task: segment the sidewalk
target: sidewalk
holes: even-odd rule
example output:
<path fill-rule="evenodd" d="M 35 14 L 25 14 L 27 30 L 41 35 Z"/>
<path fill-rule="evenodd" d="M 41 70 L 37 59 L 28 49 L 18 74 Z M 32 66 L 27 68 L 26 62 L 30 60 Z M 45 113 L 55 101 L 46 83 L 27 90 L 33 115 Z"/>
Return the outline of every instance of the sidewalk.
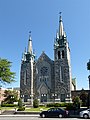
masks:
<path fill-rule="evenodd" d="M 17 117 L 22 116 L 35 117 L 39 117 L 39 112 L 32 112 L 20 111 L 10 110 L 6 110 L 1 112 L 0 110 L 0 117 L 4 117 L 3 116 L 5 117 L 10 116 L 8 117 L 12 116 L 10 117 L 14 116 L 12 117 L 19 116 Z"/>
<path fill-rule="evenodd" d="M 12 115 L 0 115 L 0 117 L 22 117 L 20 116 L 26 117 L 24 116 L 29 117 L 39 117 L 39 114 L 35 115 L 37 114 L 31 114 L 23 115 L 25 114 L 20 115 L 18 114 L 14 114 Z"/>

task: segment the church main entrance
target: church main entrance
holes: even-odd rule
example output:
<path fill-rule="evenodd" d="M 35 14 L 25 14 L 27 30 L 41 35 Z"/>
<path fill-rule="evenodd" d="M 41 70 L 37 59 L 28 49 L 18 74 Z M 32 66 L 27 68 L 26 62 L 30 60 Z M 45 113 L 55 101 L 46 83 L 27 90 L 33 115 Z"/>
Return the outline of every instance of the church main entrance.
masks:
<path fill-rule="evenodd" d="M 61 102 L 65 102 L 65 94 L 61 94 Z"/>

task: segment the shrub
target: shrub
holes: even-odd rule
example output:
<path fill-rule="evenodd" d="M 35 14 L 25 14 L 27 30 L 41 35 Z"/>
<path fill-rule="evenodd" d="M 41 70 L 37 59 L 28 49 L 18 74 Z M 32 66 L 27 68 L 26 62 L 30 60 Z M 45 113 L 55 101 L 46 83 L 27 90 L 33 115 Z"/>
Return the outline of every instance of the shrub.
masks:
<path fill-rule="evenodd" d="M 39 106 L 39 102 L 36 98 L 33 102 L 33 106 L 34 108 L 38 108 Z"/>
<path fill-rule="evenodd" d="M 54 107 L 54 103 L 50 103 L 45 106 L 47 107 Z"/>
<path fill-rule="evenodd" d="M 65 103 L 50 103 L 45 106 L 47 107 L 66 107 L 67 104 Z"/>
<path fill-rule="evenodd" d="M 77 96 L 73 98 L 73 103 L 74 109 L 80 109 L 80 98 Z"/>
<path fill-rule="evenodd" d="M 24 111 L 25 109 L 25 107 L 21 107 L 16 110 L 18 111 Z"/>
<path fill-rule="evenodd" d="M 66 108 L 68 110 L 73 110 L 74 109 L 73 104 L 74 103 L 67 103 Z"/>
<path fill-rule="evenodd" d="M 66 107 L 67 105 L 67 103 L 63 102 L 61 104 L 60 102 L 60 107 Z"/>
<path fill-rule="evenodd" d="M 21 97 L 18 101 L 18 107 L 19 107 L 17 111 L 24 111 L 25 110 L 25 106 L 24 108 L 22 102 Z"/>
<path fill-rule="evenodd" d="M 21 98 L 19 98 L 18 103 L 18 107 L 21 108 L 23 107 Z"/>
<path fill-rule="evenodd" d="M 60 104 L 59 103 L 55 103 L 54 106 L 55 107 L 60 107 Z"/>

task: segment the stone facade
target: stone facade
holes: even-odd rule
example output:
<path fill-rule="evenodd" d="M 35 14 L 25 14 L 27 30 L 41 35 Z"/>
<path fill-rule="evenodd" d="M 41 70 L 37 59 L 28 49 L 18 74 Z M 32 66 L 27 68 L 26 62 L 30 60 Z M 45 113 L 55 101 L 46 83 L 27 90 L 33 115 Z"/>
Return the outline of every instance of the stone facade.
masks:
<path fill-rule="evenodd" d="M 29 96 L 31 93 L 31 68 L 30 70 L 31 66 L 30 63 L 25 62 L 25 64 L 24 62 L 21 66 L 21 75 L 20 88 L 20 92 L 22 99 L 24 96 L 24 101 L 26 102 L 29 98 L 30 100 Z"/>
<path fill-rule="evenodd" d="M 54 68 L 53 70 L 54 66 L 54 62 L 43 52 L 39 58 L 36 65 L 36 71 L 37 69 L 36 78 L 37 84 L 36 88 L 37 86 L 37 91 L 39 95 L 38 98 L 39 100 L 40 98 L 41 102 L 45 102 L 50 101 L 51 97 L 51 94 L 54 89 Z"/>
<path fill-rule="evenodd" d="M 63 28 L 63 24 L 61 16 L 60 17 L 59 26 L 59 30 L 56 34 L 56 38 L 54 44 L 54 60 L 51 60 L 43 51 L 40 57 L 36 60 L 35 61 L 35 56 L 32 49 L 32 43 L 31 34 L 30 36 L 28 44 L 28 49 L 27 53 L 26 50 L 22 58 L 21 68 L 20 77 L 20 95 L 23 101 L 32 101 L 30 100 L 36 98 L 42 102 L 51 102 L 52 100 L 60 102 L 65 102 L 67 99 L 70 103 L 71 99 L 72 81 L 71 74 L 70 55 L 70 50 L 68 44 L 67 38 L 65 34 L 65 32 Z"/>

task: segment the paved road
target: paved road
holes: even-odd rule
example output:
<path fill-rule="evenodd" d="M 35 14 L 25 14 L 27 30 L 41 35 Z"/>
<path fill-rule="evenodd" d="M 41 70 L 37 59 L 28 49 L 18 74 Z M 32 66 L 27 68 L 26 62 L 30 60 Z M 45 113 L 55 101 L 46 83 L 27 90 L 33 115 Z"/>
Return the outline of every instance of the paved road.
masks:
<path fill-rule="evenodd" d="M 29 116 L 24 116 L 26 115 L 22 116 L 7 116 L 9 117 L 5 116 L 0 116 L 0 120 L 84 120 L 80 118 L 41 118 L 37 116 L 31 116 L 33 117 Z"/>

